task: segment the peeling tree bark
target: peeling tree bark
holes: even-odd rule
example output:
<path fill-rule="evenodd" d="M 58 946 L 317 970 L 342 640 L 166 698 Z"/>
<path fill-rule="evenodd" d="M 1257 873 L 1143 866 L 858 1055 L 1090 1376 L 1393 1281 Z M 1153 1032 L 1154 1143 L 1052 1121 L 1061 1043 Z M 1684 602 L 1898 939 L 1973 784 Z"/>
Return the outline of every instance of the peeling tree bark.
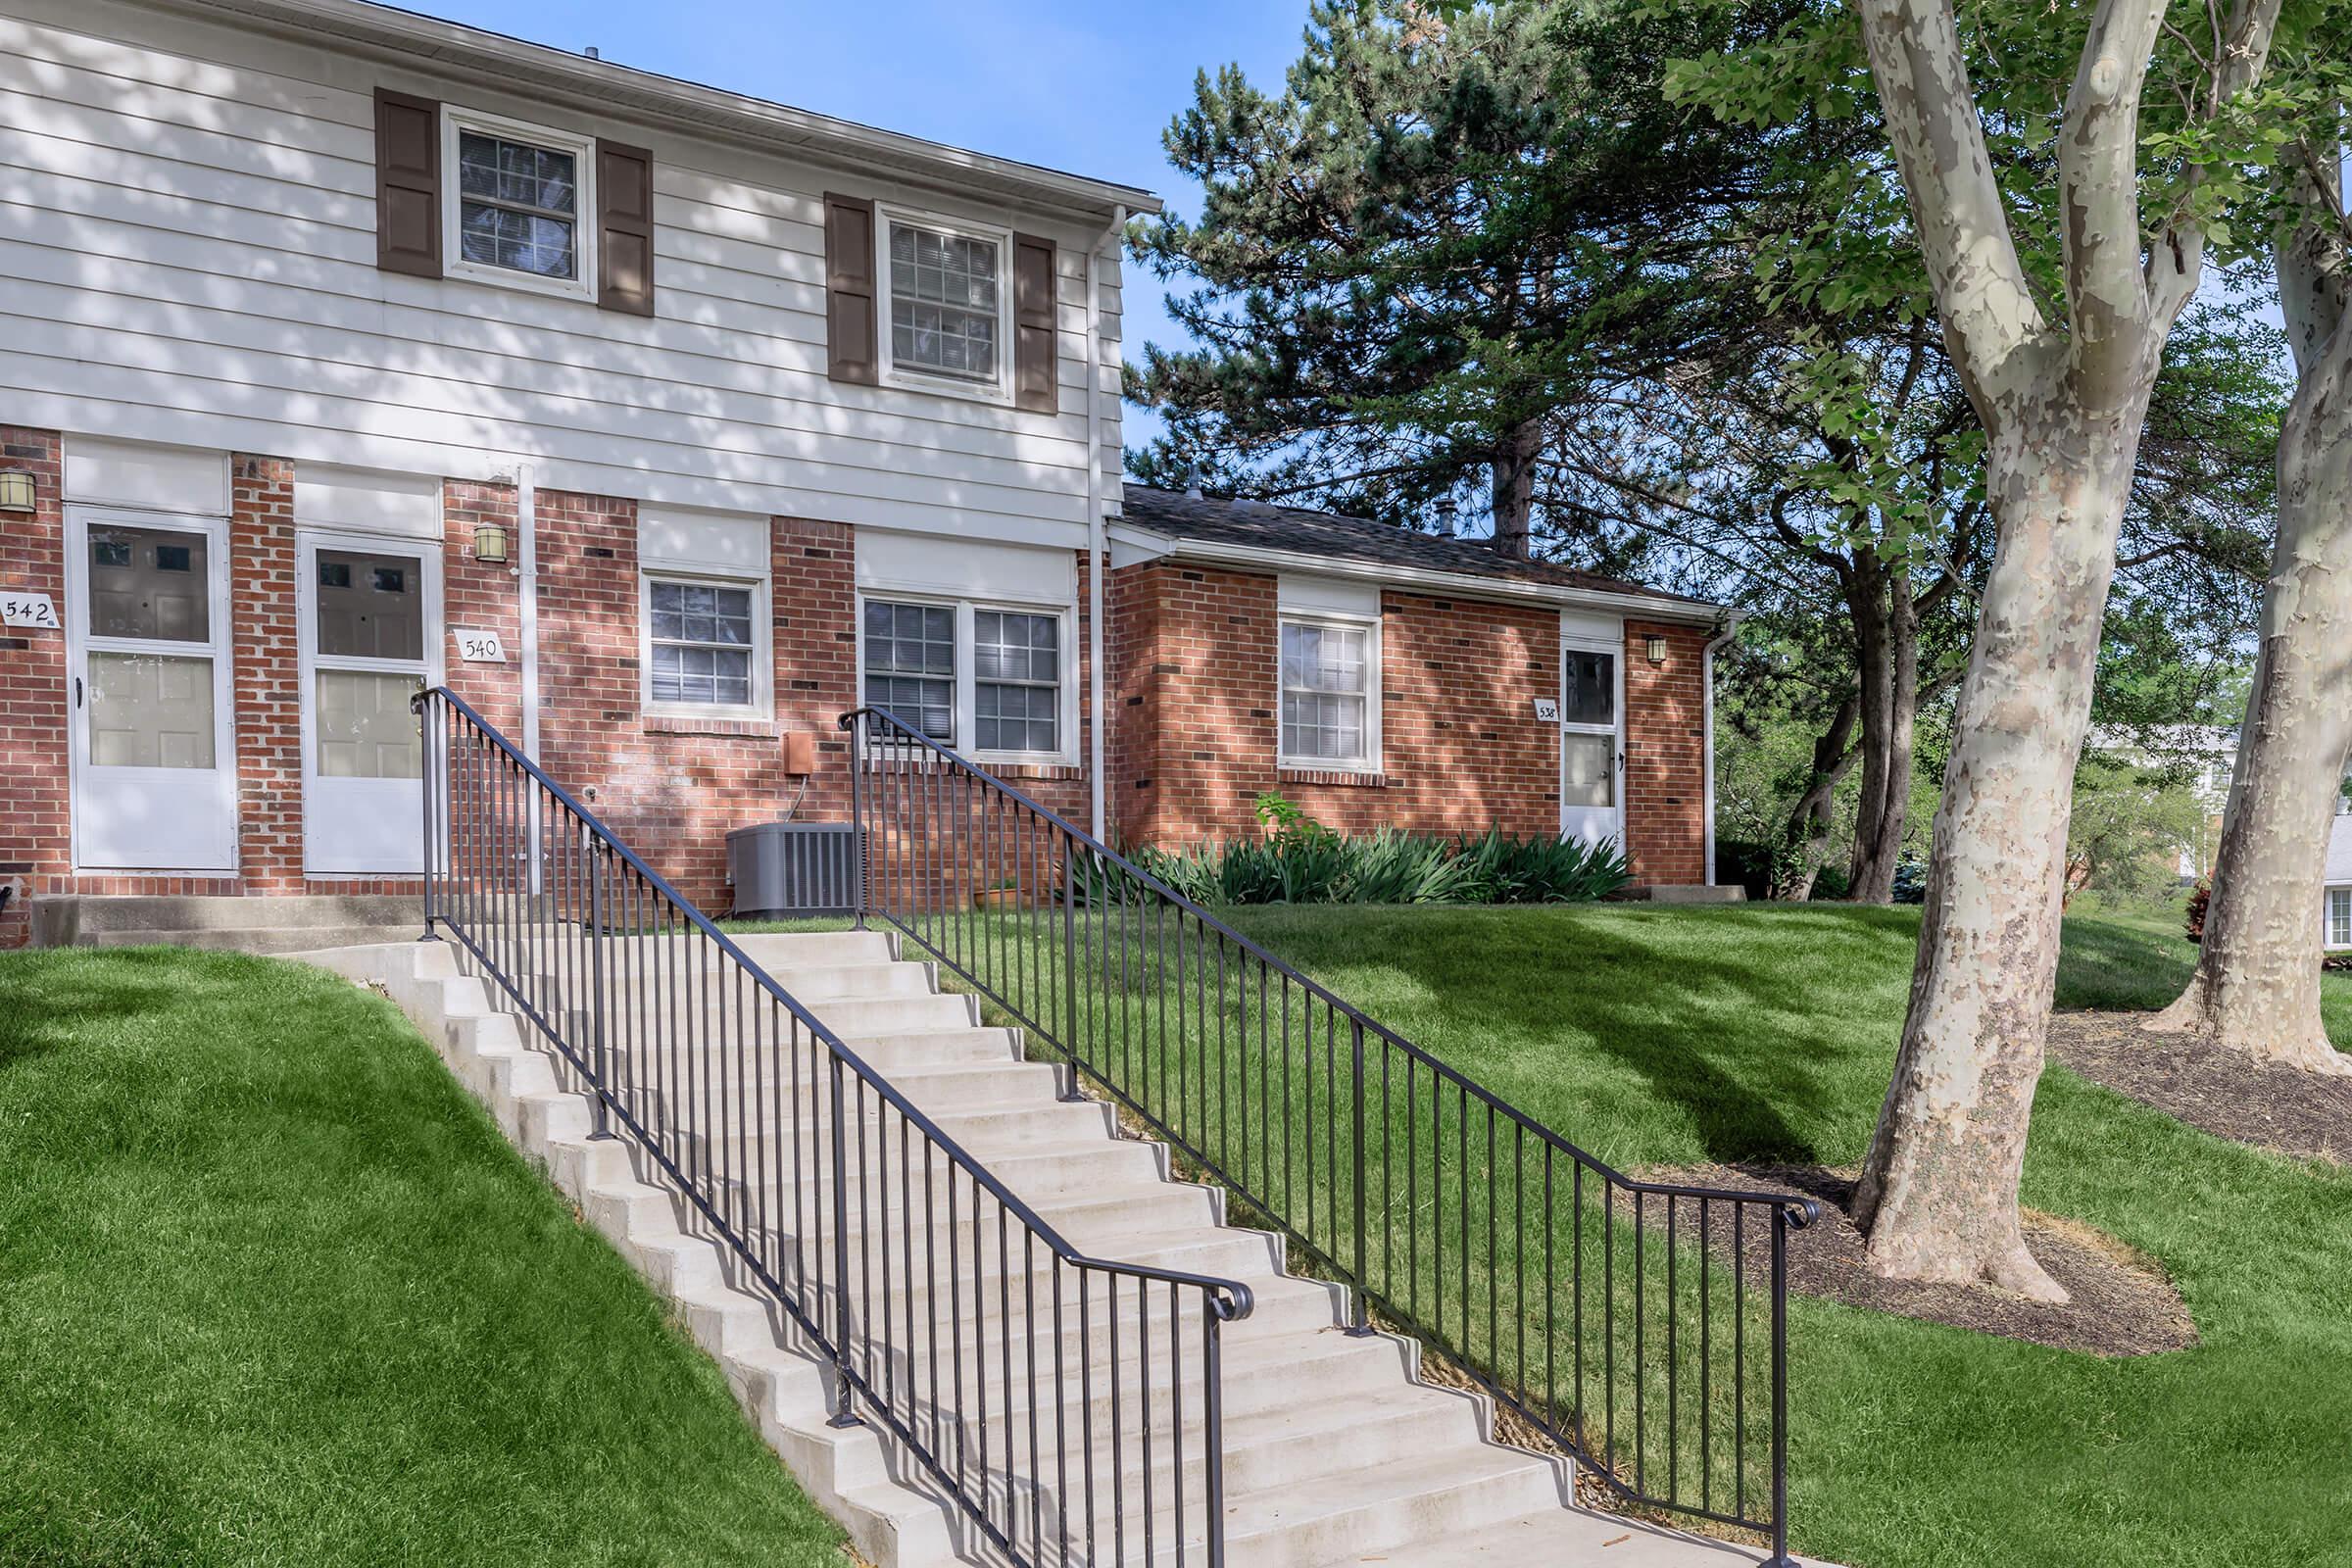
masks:
<path fill-rule="evenodd" d="M 2352 1057 L 2334 1049 L 2322 1026 L 2318 936 L 2326 849 L 2352 735 L 2352 331 L 2346 330 L 2347 286 L 2329 202 L 2307 177 L 2304 203 L 2315 218 L 2280 250 L 2280 292 L 2300 376 L 2282 424 L 2278 459 L 2278 517 L 2254 690 L 2244 724 L 2197 966 L 2185 992 L 2154 1021 L 2158 1029 L 2194 1033 L 2250 1056 L 2320 1073 L 2352 1075 Z"/>
<path fill-rule="evenodd" d="M 2178 226 L 2160 234 L 2142 262 L 2136 161 L 2139 97 L 2163 11 L 2161 0 L 2099 0 L 2057 137 L 2067 322 L 2047 324 L 2025 278 L 1987 153 L 1949 0 L 1857 0 L 1875 82 L 1905 181 L 1950 354 L 1987 434 L 1986 486 L 1998 538 L 1961 698 L 1934 842 L 1915 975 L 1897 1061 L 1855 1198 L 1872 1268 L 1886 1276 L 1961 1284 L 1988 1282 L 2045 1300 L 2066 1298 L 2024 1247 L 2017 1198 L 2054 979 L 2072 772 L 2082 740 L 2117 534 L 2163 343 L 2200 275 L 2201 234 Z M 2278 0 L 2242 0 L 2230 22 L 2226 92 L 2251 82 L 2265 59 Z"/>

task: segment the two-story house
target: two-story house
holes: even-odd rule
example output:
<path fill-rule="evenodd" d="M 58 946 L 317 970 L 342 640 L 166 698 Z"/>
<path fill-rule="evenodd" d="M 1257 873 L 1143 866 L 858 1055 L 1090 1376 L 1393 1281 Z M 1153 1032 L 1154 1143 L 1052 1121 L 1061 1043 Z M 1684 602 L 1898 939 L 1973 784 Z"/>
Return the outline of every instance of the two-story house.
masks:
<path fill-rule="evenodd" d="M 1157 205 L 1148 192 L 908 137 L 356 0 L 6 0 L 0 30 L 0 879 L 21 895 L 0 915 L 0 940 L 21 939 L 27 894 L 404 892 L 418 874 L 421 750 L 408 698 L 423 682 L 455 688 L 708 907 L 725 909 L 723 833 L 753 820 L 845 815 L 851 779 L 835 716 L 862 703 L 886 706 L 1105 837 L 1184 841 L 1248 830 L 1254 794 L 1281 787 L 1334 824 L 1566 833 L 1620 841 L 1645 884 L 1710 881 L 1709 657 L 1725 618 L 1714 607 L 1322 514 L 1126 490 L 1120 475 L 1121 225 Z"/>

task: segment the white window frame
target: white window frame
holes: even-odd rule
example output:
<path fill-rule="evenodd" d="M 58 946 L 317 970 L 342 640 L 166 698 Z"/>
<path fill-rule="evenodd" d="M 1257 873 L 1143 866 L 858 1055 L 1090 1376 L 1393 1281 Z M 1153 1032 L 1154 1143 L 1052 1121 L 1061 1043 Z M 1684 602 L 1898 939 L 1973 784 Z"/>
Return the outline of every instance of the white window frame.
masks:
<path fill-rule="evenodd" d="M 1278 614 L 1273 680 L 1278 767 L 1305 771 L 1377 774 L 1383 770 L 1382 711 L 1385 668 L 1380 617 L 1283 610 Z M 1282 677 L 1282 644 L 1284 632 L 1293 626 L 1303 628 L 1352 630 L 1366 633 L 1364 755 L 1352 760 L 1290 756 L 1283 742 L 1285 689 Z"/>
<path fill-rule="evenodd" d="M 2345 906 L 2347 925 L 2352 927 L 2352 887 L 2332 886 L 2323 890 L 2323 948 L 2328 951 L 2340 951 L 2352 947 L 2352 931 L 2341 941 L 2336 938 L 2333 916 L 2339 902 Z"/>
<path fill-rule="evenodd" d="M 1077 765 L 1079 711 L 1077 650 L 1073 645 L 1074 606 L 995 599 L 962 599 L 916 591 L 877 586 L 856 594 L 857 639 L 856 688 L 860 706 L 866 705 L 865 612 L 868 602 L 951 609 L 954 612 L 954 740 L 943 744 L 949 749 L 981 762 L 1059 767 Z M 1059 748 L 1052 753 L 977 750 L 976 614 L 982 611 L 1051 617 L 1056 621 L 1059 663 L 1057 694 Z"/>
<path fill-rule="evenodd" d="M 1015 350 L 1013 330 L 1012 230 L 928 212 L 876 204 L 875 284 L 878 377 L 882 384 L 904 390 L 948 394 L 1010 407 L 1012 401 L 1012 361 Z M 894 221 L 955 237 L 984 241 L 996 245 L 998 261 L 998 323 L 996 375 L 993 382 L 961 377 L 920 367 L 900 367 L 895 360 L 892 325 L 893 296 L 890 227 Z"/>
<path fill-rule="evenodd" d="M 595 137 L 458 106 L 444 104 L 441 126 L 443 275 L 560 297 L 594 300 L 598 274 Z M 464 129 L 570 154 L 575 158 L 574 278 L 559 279 L 466 259 L 463 254 L 462 194 L 459 158 L 460 135 Z"/>
<path fill-rule="evenodd" d="M 647 717 L 763 722 L 774 717 L 772 621 L 768 579 L 649 564 L 640 568 L 638 619 L 641 708 Z M 655 582 L 750 591 L 752 600 L 752 702 L 746 706 L 655 701 L 653 694 L 654 674 L 651 590 Z"/>

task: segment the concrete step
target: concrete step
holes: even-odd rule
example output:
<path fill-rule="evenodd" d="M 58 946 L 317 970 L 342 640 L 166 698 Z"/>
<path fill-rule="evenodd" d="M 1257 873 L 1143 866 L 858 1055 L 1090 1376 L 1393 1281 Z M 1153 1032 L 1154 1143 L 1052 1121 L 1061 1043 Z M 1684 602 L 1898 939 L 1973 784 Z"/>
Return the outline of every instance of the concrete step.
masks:
<path fill-rule="evenodd" d="M 77 937 L 104 932 L 172 932 L 310 928 L 318 932 L 404 927 L 422 933 L 422 899 L 406 896 L 291 895 L 273 896 L 49 894 L 35 897 L 30 905 L 35 945 L 75 946 Z"/>
<path fill-rule="evenodd" d="M 158 946 L 191 950 L 269 955 L 306 953 L 322 948 L 342 948 L 378 943 L 404 935 L 421 934 L 421 922 L 414 927 L 250 927 L 82 931 L 71 946 L 99 949 Z"/>

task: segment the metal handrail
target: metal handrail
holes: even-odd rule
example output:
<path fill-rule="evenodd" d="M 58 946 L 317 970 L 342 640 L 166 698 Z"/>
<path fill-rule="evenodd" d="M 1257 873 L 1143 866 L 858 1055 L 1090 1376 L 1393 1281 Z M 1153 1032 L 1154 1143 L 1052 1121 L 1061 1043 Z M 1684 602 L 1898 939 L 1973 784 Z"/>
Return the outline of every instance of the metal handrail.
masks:
<path fill-rule="evenodd" d="M 1109 1326 L 1113 1529 L 1123 1554 L 1128 1521 L 1119 1469 L 1121 1279 L 1133 1283 L 1137 1385 L 1142 1397 L 1146 1555 L 1152 1529 L 1150 1295 L 1164 1290 L 1176 1430 L 1162 1435 L 1174 1460 L 1175 1561 L 1188 1561 L 1183 1480 L 1182 1350 L 1175 1336 L 1179 1292 L 1199 1296 L 1202 1334 L 1200 1557 L 1213 1568 L 1223 1563 L 1219 1331 L 1251 1313 L 1255 1298 L 1243 1281 L 1096 1256 L 1078 1248 L 804 1004 L 597 816 L 452 691 L 435 686 L 411 700 L 424 734 L 425 936 L 449 933 L 582 1080 L 598 1140 L 625 1131 L 836 1369 L 834 1424 L 876 1415 L 998 1547 L 1025 1566 L 1072 1560 L 1071 1469 L 1083 1467 L 1085 1560 L 1093 1561 L 1099 1524 L 1091 1406 L 1099 1325 Z M 1004 1390 L 1009 1401 L 1016 1353 L 1026 1358 L 1032 1399 L 1027 1472 L 1016 1465 L 1007 1423 L 1000 1467 L 989 1464 L 988 1344 L 977 1350 L 979 1478 L 970 1474 L 960 1294 L 949 1317 L 955 1377 L 952 1442 L 945 1442 L 948 1391 L 940 1378 L 936 1237 L 925 1231 L 931 1387 L 918 1384 L 914 1303 L 891 1298 L 891 1249 L 901 1248 L 911 1292 L 916 1203 L 936 1230 L 935 1180 L 947 1174 L 951 1293 L 958 1289 L 956 1237 L 970 1212 L 973 1308 L 985 1316 L 982 1195 L 996 1214 Z M 806 1041 L 815 1123 L 808 1142 L 831 1158 L 831 1202 L 814 1201 L 818 1231 L 789 1239 L 796 1265 L 813 1239 L 820 1266 L 812 1289 L 805 1267 L 789 1283 L 780 1271 L 783 1222 L 745 1224 L 751 1181 L 781 1180 L 784 1132 L 782 1081 L 728 1085 L 724 1067 L 794 1071 L 791 1111 L 801 1111 L 800 1051 Z M 667 960 L 669 1018 L 631 1018 L 612 988 L 613 944 L 647 938 L 700 944 L 733 982 L 694 984 L 692 968 Z M 1044 1447 L 1038 1428 L 1037 1269 L 1051 1269 L 1054 1446 Z M 853 1240 L 868 1270 L 875 1225 L 884 1225 L 879 1339 L 870 1277 L 855 1312 L 849 1262 Z M 684 1098 L 655 1080 L 698 1046 L 717 1052 Z M 1009 1223 L 1018 1225 L 1028 1345 L 1013 1345 Z M 1073 1382 L 1083 1388 L 1078 1454 L 1068 1448 L 1063 1406 Z M 1064 1361 L 1064 1304 L 1075 1304 L 1082 1344 L 1075 1372 Z M 793 1124 L 793 1223 L 804 1220 L 800 1130 Z M 588 1041 L 575 1042 L 567 1004 L 585 985 Z M 532 959 L 559 973 L 554 996 L 533 993 Z M 889 1157 L 896 1134 L 902 1211 L 892 1217 Z M 852 1160 L 865 1228 L 853 1234 L 849 1212 Z M 1049 1494 L 1060 1516 L 1059 1558 L 1043 1523 Z M 881 1205 L 871 1204 L 868 1156 L 880 1164 Z M 468 746 L 489 754 L 494 772 L 460 757 Z M 814 1082 L 818 1055 L 832 1076 L 827 1097 Z M 1089 1294 L 1088 1276 L 1106 1276 L 1105 1302 Z M 919 1145 L 923 1176 L 917 1193 L 908 1166 Z M 722 1155 L 731 1138 L 746 1156 L 731 1168 Z M 1076 1303 L 1065 1302 L 1064 1269 L 1078 1280 Z M 906 1367 L 892 1337 L 904 1316 Z M 834 1269 L 824 1280 L 827 1217 Z M 700 1013 L 678 1031 L 681 1004 Z M 756 1218 L 770 1220 L 762 1188 Z"/>
<path fill-rule="evenodd" d="M 1610 1489 L 1633 1501 L 1668 1508 L 1695 1517 L 1765 1530 L 1772 1538 L 1775 1561 L 1786 1561 L 1786 1233 L 1815 1223 L 1820 1211 L 1817 1200 L 1758 1190 L 1651 1181 L 1629 1176 L 1501 1099 L 1498 1095 L 1362 1011 L 1329 988 L 1304 975 L 1157 877 L 1015 786 L 937 742 L 884 708 L 864 707 L 842 715 L 839 726 L 853 735 L 854 801 L 861 842 L 870 860 L 860 886 L 860 921 L 877 914 L 959 973 L 1055 1050 L 1067 1063 L 1073 1095 L 1081 1073 L 1151 1125 L 1157 1134 L 1352 1284 L 1356 1332 L 1368 1329 L 1370 1305 L 1377 1300 L 1385 1315 L 1414 1330 L 1478 1385 L 1585 1459 Z M 1727 1203 L 1732 1209 L 1735 1292 L 1743 1278 L 1746 1215 L 1751 1208 L 1770 1216 L 1768 1271 L 1770 1321 L 1770 1507 L 1761 1513 L 1746 1506 L 1744 1453 L 1740 1459 L 1737 1506 L 1714 1507 L 1702 1481 L 1696 1501 L 1676 1495 L 1677 1475 L 1671 1474 L 1664 1489 L 1644 1487 L 1641 1434 L 1636 1437 L 1633 1481 L 1617 1474 L 1618 1444 L 1613 1429 L 1597 1444 L 1583 1427 L 1582 1363 L 1578 1369 L 1580 1389 L 1572 1415 L 1563 1419 L 1554 1400 L 1534 1398 L 1528 1389 L 1509 1387 L 1499 1369 L 1481 1365 L 1467 1325 L 1453 1346 L 1445 1343 L 1446 1329 L 1422 1325 L 1410 1303 L 1398 1303 L 1375 1287 L 1367 1262 L 1365 1149 L 1372 1115 L 1382 1116 L 1384 1157 L 1396 1148 L 1388 1125 L 1390 1078 L 1399 1068 L 1408 1075 L 1408 1095 L 1418 1091 L 1410 1079 L 1425 1073 L 1429 1079 L 1434 1122 L 1441 1131 L 1445 1121 L 1436 1085 L 1462 1102 L 1455 1119 L 1456 1132 L 1466 1132 L 1469 1102 L 1476 1101 L 1487 1116 L 1491 1162 L 1497 1117 L 1513 1139 L 1533 1140 L 1545 1153 L 1544 1169 L 1548 1184 L 1553 1155 L 1564 1156 L 1575 1168 L 1575 1213 L 1581 1227 L 1587 1174 L 1602 1186 L 1604 1221 L 1615 1221 L 1614 1195 L 1622 1195 L 1633 1207 L 1637 1258 L 1643 1244 L 1642 1210 L 1653 1199 L 1667 1210 L 1669 1290 L 1675 1289 L 1672 1255 L 1682 1240 L 1673 1235 L 1680 1206 L 1688 1202 L 1698 1210 L 1701 1291 L 1707 1290 L 1708 1218 Z M 1089 944 L 1096 939 L 1070 913 L 1071 906 L 1096 909 L 1098 895 L 1080 881 L 1114 874 L 1123 889 L 1116 895 L 1121 921 L 1128 917 L 1127 888 L 1149 897 L 1161 909 L 1195 923 L 1204 939 L 1195 941 L 1195 982 L 1200 1026 L 1200 1092 L 1223 1094 L 1223 1082 L 1209 1083 L 1203 942 L 1212 937 L 1216 945 L 1218 1032 L 1215 1049 L 1223 1068 L 1229 1043 L 1224 1032 L 1227 949 L 1259 966 L 1261 976 L 1279 979 L 1284 989 L 1282 1049 L 1286 1068 L 1291 1057 L 1288 1006 L 1293 993 L 1321 1008 L 1327 1026 L 1336 1021 L 1348 1036 L 1346 1052 L 1333 1054 L 1327 1032 L 1326 1054 L 1346 1056 L 1352 1064 L 1351 1074 L 1331 1061 L 1326 1079 L 1335 1096 L 1321 1106 L 1335 1159 L 1339 1122 L 1352 1124 L 1348 1138 L 1355 1168 L 1347 1184 L 1355 1201 L 1351 1258 L 1335 1236 L 1318 1239 L 1312 1139 L 1308 1139 L 1307 1213 L 1302 1219 L 1265 1190 L 1270 1183 L 1251 1184 L 1236 1173 L 1197 1127 L 1184 1126 L 1181 1101 L 1172 1115 L 1163 1085 L 1159 1103 L 1118 1080 L 1112 1064 L 1089 1055 L 1090 1041 L 1081 1039 L 1080 1014 L 1093 1021 L 1091 1000 L 1077 995 L 1078 971 L 1096 956 Z M 1063 932 L 1046 935 L 1049 947 L 1057 941 L 1071 949 L 1058 965 L 1048 963 L 1069 995 L 1029 997 L 1002 972 L 1002 954 L 992 951 L 985 937 L 968 943 L 961 930 L 941 920 L 947 897 L 922 879 L 946 876 L 952 886 L 961 867 L 988 859 L 985 845 L 968 854 L 926 852 L 903 864 L 885 864 L 877 876 L 875 863 L 894 853 L 893 832 L 906 838 L 939 831 L 953 816 L 976 817 L 1001 839 L 1017 839 L 1029 829 L 988 823 L 1006 808 L 1023 814 L 1068 849 L 1063 855 L 1024 842 L 997 850 L 997 862 L 1021 871 L 1040 867 L 1062 878 Z M 868 808 L 895 770 L 930 781 L 899 789 L 897 818 Z M 1367 1044 L 1396 1054 L 1394 1062 L 1384 1055 L 1379 1068 L 1380 1109 L 1369 1108 L 1374 1089 L 1365 1055 Z M 911 903 L 906 911 L 880 907 L 877 899 L 895 889 Z M 1260 980 L 1260 1050 L 1272 1047 L 1264 1011 L 1267 986 Z M 1666 1355 L 1670 1410 L 1678 1348 L 1670 1344 Z M 1637 1268 L 1635 1275 L 1637 1324 L 1646 1308 L 1639 1297 L 1647 1270 Z M 1617 1242 L 1613 1232 L 1604 1241 L 1613 1290 Z M 1486 1298 L 1492 1309 L 1505 1289 L 1499 1281 L 1486 1281 Z M 1310 1104 L 1316 1087 L 1311 1040 L 1305 1087 Z M 1744 1375 L 1746 1351 L 1741 1340 L 1734 1357 L 1735 1376 Z M 1180 1007 L 1175 1036 L 1180 1054 L 1186 1047 L 1184 1008 Z M 1241 1030 L 1245 1064 L 1243 1103 L 1247 1121 L 1247 1017 Z M 970 781 L 949 801 L 942 777 Z M 1159 1021 L 1159 1045 L 1164 1050 L 1170 1037 L 1164 1004 Z M 1738 1390 L 1743 1446 L 1746 1392 L 1743 1381 Z M 1180 924 L 1176 970 L 1181 985 L 1185 951 Z M 1434 1170 L 1439 1152 L 1433 1145 L 1430 1158 L 1441 1200 L 1446 1183 Z M 1290 1196 L 1290 1151 L 1283 1152 L 1285 1198 Z M 1609 1415 L 1613 1421 L 1616 1369 L 1611 1364 Z M 1407 1160 L 1415 1153 L 1408 1099 Z M 1585 1283 L 1580 1272 L 1575 1282 L 1577 1305 L 1583 1307 Z M 1101 938 L 1105 953 L 1113 940 L 1125 943 L 1130 932 Z M 1579 1228 L 1577 1265 L 1582 1269 L 1585 1239 Z M 1220 1097 L 1217 1112 L 1221 1123 L 1230 1108 Z M 1246 1124 L 1242 1166 L 1250 1164 Z M 1488 1214 L 1492 1225 L 1497 1200 L 1489 1199 Z M 1043 908 L 1033 898 L 1028 913 L 1035 915 Z M 1701 1296 L 1702 1335 L 1707 1300 Z M 1735 1317 L 1736 1331 L 1744 1328 L 1744 1318 Z M 1383 1246 L 1393 1250 L 1393 1231 Z M 1637 1326 L 1636 1353 L 1642 1350 Z M 1523 1284 L 1515 1299 L 1526 1300 Z M 1613 1316 L 1606 1333 L 1617 1332 Z M 1165 934 L 1161 934 L 1163 974 Z M 1394 1272 L 1393 1257 L 1383 1266 Z"/>

